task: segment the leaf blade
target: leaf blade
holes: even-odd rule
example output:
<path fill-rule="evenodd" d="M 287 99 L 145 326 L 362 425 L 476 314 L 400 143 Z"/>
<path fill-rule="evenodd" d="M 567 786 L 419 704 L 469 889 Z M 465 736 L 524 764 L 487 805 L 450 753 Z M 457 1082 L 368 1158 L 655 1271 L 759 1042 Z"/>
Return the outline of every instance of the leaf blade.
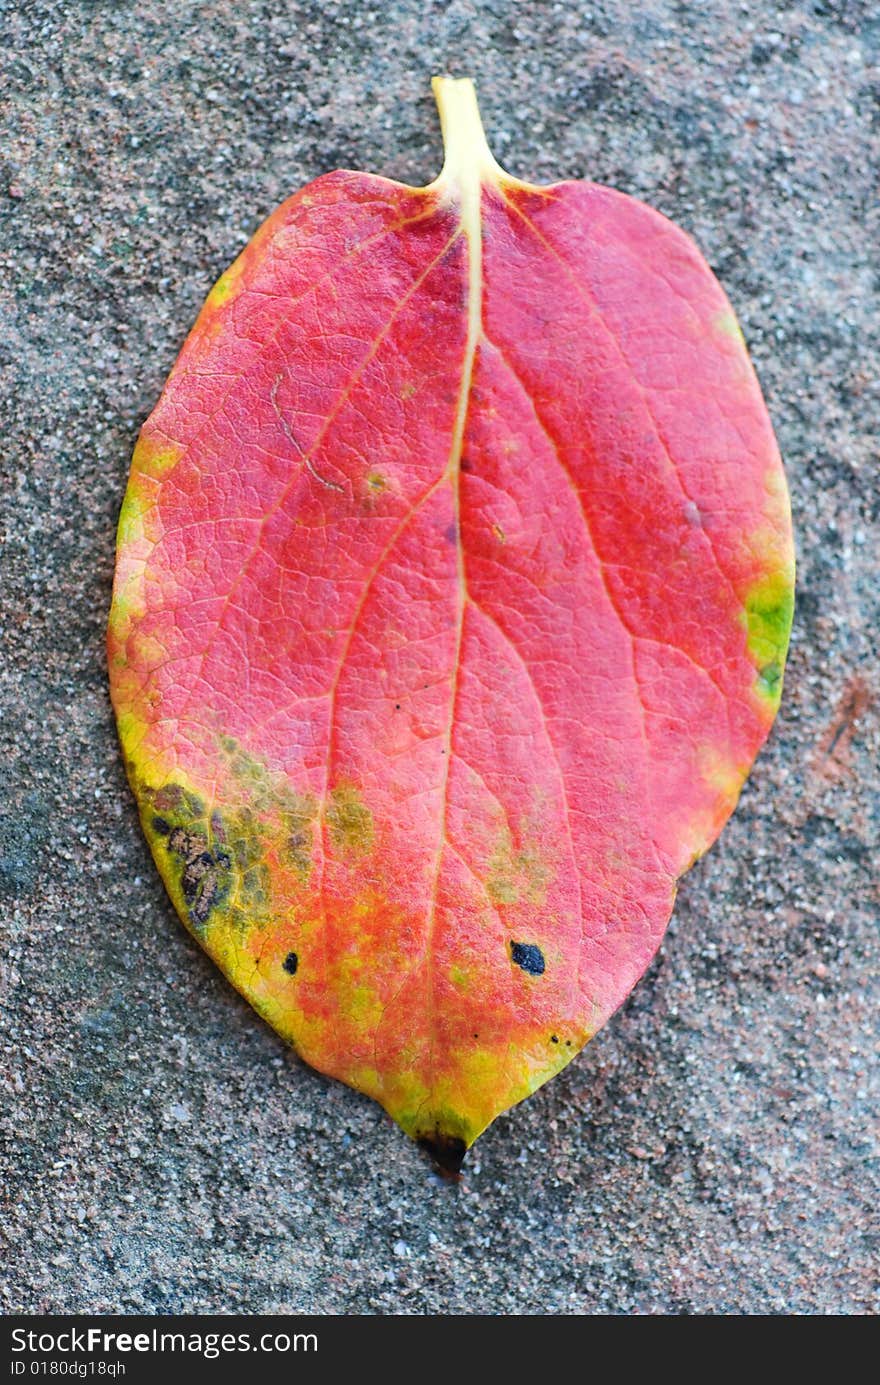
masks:
<path fill-rule="evenodd" d="M 123 512 L 109 641 L 113 702 L 145 830 L 176 908 L 228 977 L 311 1064 L 375 1096 L 413 1137 L 456 1151 L 565 1064 L 624 998 L 653 955 L 670 915 L 677 877 L 718 835 L 775 714 L 790 615 L 791 541 L 784 477 L 759 389 L 724 295 L 689 238 L 639 203 L 588 183 L 536 188 L 507 177 L 475 141 L 451 137 L 442 177 L 421 191 L 362 174 L 327 175 L 281 206 L 212 292 L 138 444 Z"/>

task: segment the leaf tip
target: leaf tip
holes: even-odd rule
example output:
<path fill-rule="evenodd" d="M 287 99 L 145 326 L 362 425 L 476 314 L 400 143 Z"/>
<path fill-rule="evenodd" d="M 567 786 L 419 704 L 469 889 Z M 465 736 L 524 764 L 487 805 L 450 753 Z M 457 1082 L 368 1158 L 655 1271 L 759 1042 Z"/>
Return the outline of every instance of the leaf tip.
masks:
<path fill-rule="evenodd" d="M 417 1138 L 417 1143 L 431 1159 L 438 1173 L 449 1181 L 459 1182 L 461 1174 L 461 1167 L 468 1147 L 464 1140 L 459 1137 L 446 1135 L 438 1131 L 431 1135 L 424 1135 Z"/>

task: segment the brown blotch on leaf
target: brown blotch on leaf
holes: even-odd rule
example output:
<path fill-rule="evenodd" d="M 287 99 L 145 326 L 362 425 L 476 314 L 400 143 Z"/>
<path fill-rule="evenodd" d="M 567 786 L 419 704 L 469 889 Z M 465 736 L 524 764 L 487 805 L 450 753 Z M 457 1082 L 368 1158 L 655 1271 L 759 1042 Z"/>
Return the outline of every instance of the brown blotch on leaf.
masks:
<path fill-rule="evenodd" d="M 182 877 L 182 888 L 186 899 L 191 902 L 198 893 L 199 885 L 215 864 L 213 855 L 207 851 L 199 852 L 193 859 L 187 861 Z"/>
<path fill-rule="evenodd" d="M 196 795 L 183 789 L 179 784 L 167 784 L 154 792 L 152 796 L 153 805 L 157 812 L 184 816 L 190 819 L 198 819 L 203 817 L 205 812 L 204 802 Z"/>
<path fill-rule="evenodd" d="M 204 877 L 201 888 L 193 902 L 190 911 L 191 918 L 198 924 L 206 923 L 218 895 L 218 886 L 216 872 L 212 871 Z"/>
<path fill-rule="evenodd" d="M 194 924 L 205 925 L 211 911 L 226 892 L 231 861 L 228 853 L 221 849 L 209 850 L 206 838 L 202 833 L 189 831 L 180 826 L 172 827 L 163 819 L 154 819 L 153 827 L 161 835 L 167 837 L 167 850 L 184 861 L 180 881 L 182 894 L 189 908 L 190 919 Z"/>

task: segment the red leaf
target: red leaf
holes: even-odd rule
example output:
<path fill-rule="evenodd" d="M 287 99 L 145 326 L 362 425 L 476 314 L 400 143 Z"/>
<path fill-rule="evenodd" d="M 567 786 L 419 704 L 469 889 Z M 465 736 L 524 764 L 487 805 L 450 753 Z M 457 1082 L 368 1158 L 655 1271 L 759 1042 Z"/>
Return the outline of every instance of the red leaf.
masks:
<path fill-rule="evenodd" d="M 793 565 L 787 490 L 767 414 L 729 303 L 691 240 L 662 216 L 620 193 L 586 182 L 536 187 L 503 174 L 485 146 L 471 83 L 436 81 L 448 155 L 440 178 L 423 190 L 348 171 L 322 177 L 282 205 L 214 288 L 138 444 L 122 514 L 110 638 L 112 692 L 131 777 L 156 859 L 180 914 L 232 981 L 311 1064 L 375 1096 L 409 1133 L 456 1157 L 488 1123 L 566 1064 L 621 1002 L 653 956 L 671 911 L 676 880 L 720 831 L 776 712 L 790 621 Z"/>

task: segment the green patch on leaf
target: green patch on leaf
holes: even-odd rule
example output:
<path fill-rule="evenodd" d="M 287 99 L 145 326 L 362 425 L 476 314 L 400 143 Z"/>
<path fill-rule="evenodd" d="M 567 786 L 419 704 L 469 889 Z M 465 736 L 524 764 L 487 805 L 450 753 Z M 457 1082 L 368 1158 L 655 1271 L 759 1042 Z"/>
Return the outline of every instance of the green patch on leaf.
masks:
<path fill-rule="evenodd" d="M 793 613 L 793 592 L 790 577 L 786 571 L 771 574 L 755 585 L 748 595 L 740 619 L 746 631 L 748 652 L 758 671 L 757 686 L 760 695 L 774 707 L 778 705 L 781 694 L 783 669 L 790 636 Z"/>
<path fill-rule="evenodd" d="M 285 835 L 285 859 L 292 866 L 303 881 L 307 880 L 312 868 L 311 851 L 313 840 L 313 825 L 317 812 L 316 800 L 308 796 L 303 796 L 286 808 L 282 816 Z"/>
<path fill-rule="evenodd" d="M 361 854 L 369 850 L 373 840 L 373 822 L 372 815 L 353 786 L 338 786 L 331 792 L 329 805 L 326 813 L 332 843 L 340 852 Z"/>
<path fill-rule="evenodd" d="M 524 842 L 520 849 L 515 848 L 509 833 L 505 830 L 500 841 L 488 863 L 487 892 L 494 904 L 514 904 L 524 900 L 539 906 L 545 900 L 550 871 L 535 842 Z"/>

